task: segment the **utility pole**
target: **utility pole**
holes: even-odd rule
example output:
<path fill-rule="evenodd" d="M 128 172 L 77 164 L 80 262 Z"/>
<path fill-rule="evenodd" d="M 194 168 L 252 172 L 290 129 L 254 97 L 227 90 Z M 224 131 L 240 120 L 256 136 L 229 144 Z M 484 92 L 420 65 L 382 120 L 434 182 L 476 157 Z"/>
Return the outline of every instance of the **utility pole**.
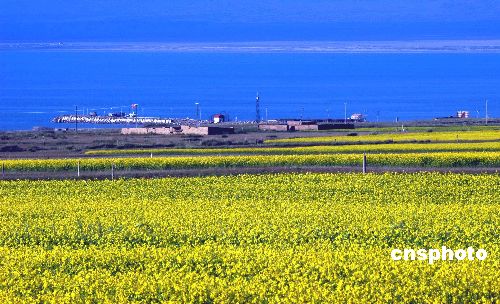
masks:
<path fill-rule="evenodd" d="M 363 157 L 362 170 L 363 174 L 366 174 L 367 172 L 367 160 L 366 153 L 363 153 Z"/>
<path fill-rule="evenodd" d="M 78 106 L 75 106 L 75 132 L 78 132 Z"/>
<path fill-rule="evenodd" d="M 199 120 L 200 120 L 200 105 L 199 107 L 200 103 L 199 102 L 195 102 L 196 108 L 196 119 Z"/>
<path fill-rule="evenodd" d="M 485 123 L 487 126 L 488 122 L 488 100 L 486 100 L 485 105 Z"/>
<path fill-rule="evenodd" d="M 260 110 L 260 99 L 259 92 L 257 92 L 256 101 L 256 123 L 259 123 L 261 119 Z"/>
<path fill-rule="evenodd" d="M 347 102 L 344 102 L 344 115 L 345 113 L 344 118 L 344 124 L 347 124 Z"/>

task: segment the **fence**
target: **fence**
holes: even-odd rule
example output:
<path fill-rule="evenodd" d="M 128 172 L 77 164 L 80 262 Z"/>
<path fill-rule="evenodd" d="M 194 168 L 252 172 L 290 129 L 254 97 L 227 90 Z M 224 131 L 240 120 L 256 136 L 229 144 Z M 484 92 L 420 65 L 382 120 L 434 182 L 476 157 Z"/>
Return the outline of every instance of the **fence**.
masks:
<path fill-rule="evenodd" d="M 118 167 L 116 162 L 100 163 L 96 164 L 91 161 L 96 160 L 107 160 L 105 159 L 86 159 L 82 160 L 70 159 L 62 160 L 64 159 L 54 160 L 54 164 L 48 160 L 19 160 L 19 162 L 24 162 L 24 166 L 18 166 L 12 165 L 12 160 L 1 162 L 1 179 L 48 178 L 103 178 L 114 179 L 118 176 L 164 176 L 174 172 L 193 170 L 216 170 L 220 173 L 228 169 L 241 169 L 242 172 L 246 168 L 296 168 L 319 167 L 336 167 L 328 162 L 319 163 L 311 162 L 300 162 L 294 163 L 293 158 L 287 155 L 285 161 L 281 161 L 277 158 L 266 163 L 250 162 L 246 159 L 235 157 L 213 163 L 195 161 L 182 163 L 178 166 L 172 165 L 172 162 L 166 162 L 163 166 L 157 164 L 155 160 L 147 161 L 145 160 L 154 158 L 152 154 L 140 159 L 144 161 L 139 161 L 128 163 L 126 159 L 122 159 Z M 361 171 L 367 173 L 367 156 L 363 153 Z M 357 168 L 357 159 L 353 158 L 354 161 L 346 165 Z M 10 166 L 6 166 L 5 162 L 11 162 Z M 355 168 L 351 168 L 351 171 L 356 171 Z M 220 156 L 217 160 L 221 160 Z"/>

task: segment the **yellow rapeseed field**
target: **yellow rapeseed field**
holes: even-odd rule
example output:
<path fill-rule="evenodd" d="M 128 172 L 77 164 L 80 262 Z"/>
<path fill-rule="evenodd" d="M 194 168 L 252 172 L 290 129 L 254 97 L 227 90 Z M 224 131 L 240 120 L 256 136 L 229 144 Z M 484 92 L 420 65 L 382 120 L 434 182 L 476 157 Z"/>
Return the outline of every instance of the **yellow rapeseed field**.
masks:
<path fill-rule="evenodd" d="M 207 168 L 250 167 L 295 166 L 341 166 L 360 165 L 362 161 L 362 154 L 350 154 L 272 155 L 237 155 L 205 156 L 157 157 L 90 158 L 76 159 L 27 159 L 5 160 L 1 162 L 5 170 L 18 171 L 55 171 L 76 170 L 79 163 L 81 170 L 107 170 L 114 165 L 116 169 L 153 169 L 157 170 L 180 169 Z M 370 165 L 381 166 L 426 167 L 469 167 L 473 166 L 488 167 L 500 167 L 500 152 L 430 152 L 428 153 L 393 153 L 371 154 L 367 157 Z"/>
<path fill-rule="evenodd" d="M 88 181 L 0 181 L 0 303 L 121 303 L 125 302 L 262 303 L 376 303 L 494 303 L 500 301 L 500 180 L 499 174 L 485 175 L 423 173 L 407 174 L 300 174 L 248 175 L 218 177 Z M 390 256 L 392 248 L 441 248 L 442 245 L 451 248 L 484 248 L 489 254 L 484 261 L 440 261 L 430 264 L 425 261 L 393 261 Z"/>
<path fill-rule="evenodd" d="M 418 141 L 441 142 L 457 141 L 461 142 L 470 141 L 496 141 L 500 140 L 500 130 L 481 130 L 479 131 L 459 131 L 437 132 L 405 132 L 388 134 L 386 133 L 369 135 L 349 136 L 333 136 L 311 137 L 302 137 L 279 139 L 272 139 L 264 141 L 267 143 L 323 143 L 328 142 L 332 143 L 353 142 L 384 142 L 388 141 L 393 142 L 407 142 Z"/>
<path fill-rule="evenodd" d="M 398 152 L 402 153 L 417 152 L 441 152 L 454 151 L 475 152 L 500 151 L 500 141 L 495 142 L 489 142 L 473 143 L 469 142 L 463 143 L 408 143 L 386 144 L 362 145 L 342 145 L 320 146 L 290 147 L 254 147 L 232 148 L 166 148 L 144 149 L 122 149 L 92 150 L 86 151 L 85 154 L 97 156 L 102 155 L 146 155 L 150 154 L 159 155 L 192 155 L 190 156 L 218 154 L 216 155 L 237 154 L 264 155 L 288 155 L 323 154 L 354 153 L 372 152 L 377 153 L 394 153 Z"/>

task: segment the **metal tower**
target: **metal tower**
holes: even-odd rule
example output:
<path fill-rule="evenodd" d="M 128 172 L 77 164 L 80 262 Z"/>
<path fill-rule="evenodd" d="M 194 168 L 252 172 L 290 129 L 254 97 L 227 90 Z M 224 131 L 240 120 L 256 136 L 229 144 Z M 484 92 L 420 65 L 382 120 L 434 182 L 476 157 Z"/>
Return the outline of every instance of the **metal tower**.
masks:
<path fill-rule="evenodd" d="M 256 102 L 256 121 L 258 124 L 261 120 L 260 109 L 260 99 L 259 94 L 257 91 Z"/>

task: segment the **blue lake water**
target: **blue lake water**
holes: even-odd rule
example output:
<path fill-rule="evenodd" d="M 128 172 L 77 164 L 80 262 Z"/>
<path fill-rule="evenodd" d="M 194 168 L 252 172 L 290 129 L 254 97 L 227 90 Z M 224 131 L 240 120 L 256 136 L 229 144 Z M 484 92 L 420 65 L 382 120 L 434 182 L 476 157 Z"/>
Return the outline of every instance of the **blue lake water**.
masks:
<path fill-rule="evenodd" d="M 52 117 L 60 114 L 73 113 L 76 105 L 83 111 L 96 111 L 100 114 L 129 110 L 130 103 L 138 103 L 140 116 L 195 117 L 195 102 L 200 102 L 202 119 L 223 111 L 233 119 L 248 120 L 255 118 L 255 94 L 260 91 L 262 117 L 274 118 L 291 117 L 316 118 L 344 118 L 344 101 L 349 113 L 364 113 L 370 121 L 412 120 L 454 115 L 457 110 L 468 110 L 473 117 L 485 115 L 485 100 L 488 100 L 489 117 L 500 117 L 500 54 L 337 54 L 297 53 L 202 53 L 130 52 L 0 51 L 0 130 L 30 129 L 34 126 L 57 126 L 49 122 Z"/>

